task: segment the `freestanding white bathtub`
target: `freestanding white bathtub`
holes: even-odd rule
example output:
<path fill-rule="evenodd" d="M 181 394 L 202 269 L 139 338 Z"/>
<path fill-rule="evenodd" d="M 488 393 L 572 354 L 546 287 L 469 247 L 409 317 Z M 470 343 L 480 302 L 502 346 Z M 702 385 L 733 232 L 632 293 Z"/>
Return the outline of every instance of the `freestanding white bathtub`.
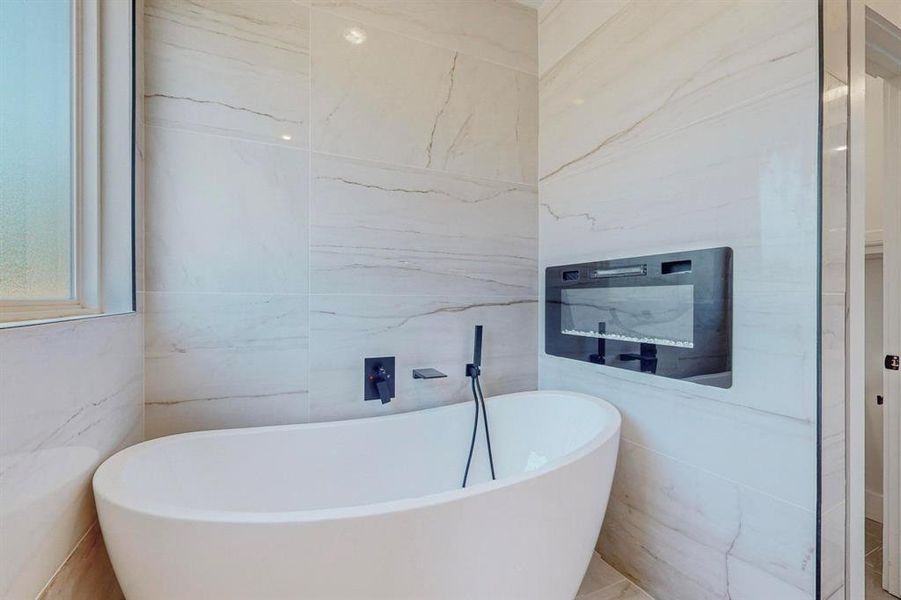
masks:
<path fill-rule="evenodd" d="M 472 402 L 398 415 L 339 422 L 189 433 L 149 441 L 121 451 L 99 467 L 93 482 L 102 530 L 116 573 L 128 600 L 227 599 L 391 599 L 573 600 L 586 569 L 604 516 L 615 466 L 621 419 L 615 408 L 600 399 L 576 393 L 544 391 L 497 396 L 486 400 L 498 481 L 490 481 L 482 429 L 468 488 L 460 489 L 472 428 Z"/>

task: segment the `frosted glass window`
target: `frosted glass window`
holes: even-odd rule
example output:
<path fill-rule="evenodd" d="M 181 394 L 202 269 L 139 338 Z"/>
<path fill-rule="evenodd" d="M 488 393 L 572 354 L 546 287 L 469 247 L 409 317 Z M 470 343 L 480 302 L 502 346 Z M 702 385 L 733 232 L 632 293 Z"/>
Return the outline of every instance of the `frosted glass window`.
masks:
<path fill-rule="evenodd" d="M 59 300 L 72 298 L 74 290 L 73 258 L 74 232 L 73 222 L 74 206 L 72 156 L 73 139 L 72 46 L 72 2 L 68 0 L 0 0 L 0 300 Z"/>

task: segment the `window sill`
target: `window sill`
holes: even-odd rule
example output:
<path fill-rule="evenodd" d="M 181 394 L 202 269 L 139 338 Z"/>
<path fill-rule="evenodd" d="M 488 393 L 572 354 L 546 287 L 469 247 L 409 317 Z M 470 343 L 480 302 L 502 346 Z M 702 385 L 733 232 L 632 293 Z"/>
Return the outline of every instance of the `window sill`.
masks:
<path fill-rule="evenodd" d="M 0 331 L 22 327 L 40 325 L 83 320 L 125 315 L 130 314 L 134 314 L 138 311 L 132 310 L 116 312 L 102 313 L 95 310 L 87 311 L 79 314 L 71 314 L 63 316 L 36 318 L 27 320 L 7 321 L 0 322 Z"/>

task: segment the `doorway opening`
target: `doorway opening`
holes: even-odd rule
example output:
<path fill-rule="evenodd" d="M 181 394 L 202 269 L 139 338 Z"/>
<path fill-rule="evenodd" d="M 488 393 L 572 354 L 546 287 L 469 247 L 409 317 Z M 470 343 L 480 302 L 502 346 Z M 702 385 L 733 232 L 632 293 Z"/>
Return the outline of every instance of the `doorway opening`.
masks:
<path fill-rule="evenodd" d="M 901 373 L 898 369 L 898 355 L 901 350 L 901 173 L 901 29 L 868 7 L 866 18 L 865 156 L 866 172 L 866 253 L 864 277 L 865 367 L 864 462 L 865 510 L 864 536 L 866 600 L 894 600 L 901 595 L 901 445 Z"/>

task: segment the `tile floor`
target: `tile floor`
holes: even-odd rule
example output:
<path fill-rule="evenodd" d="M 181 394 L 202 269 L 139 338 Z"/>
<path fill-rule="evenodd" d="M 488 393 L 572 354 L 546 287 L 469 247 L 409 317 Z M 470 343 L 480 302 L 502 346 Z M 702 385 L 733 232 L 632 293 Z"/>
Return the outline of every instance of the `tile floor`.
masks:
<path fill-rule="evenodd" d="M 651 596 L 630 581 L 608 564 L 595 552 L 592 557 L 589 567 L 575 600 L 653 600 Z"/>
<path fill-rule="evenodd" d="M 866 581 L 866 600 L 899 600 L 882 589 L 882 524 L 867 518 L 865 523 Z"/>

